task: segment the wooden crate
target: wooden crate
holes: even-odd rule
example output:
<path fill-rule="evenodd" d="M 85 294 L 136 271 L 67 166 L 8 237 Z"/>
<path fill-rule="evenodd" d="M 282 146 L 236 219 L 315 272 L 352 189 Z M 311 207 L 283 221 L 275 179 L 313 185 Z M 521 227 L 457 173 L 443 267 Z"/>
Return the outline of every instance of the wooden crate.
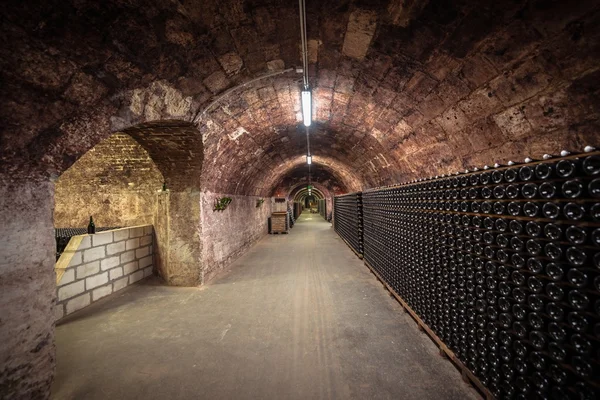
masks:
<path fill-rule="evenodd" d="M 287 212 L 273 212 L 271 216 L 271 233 L 288 233 Z"/>

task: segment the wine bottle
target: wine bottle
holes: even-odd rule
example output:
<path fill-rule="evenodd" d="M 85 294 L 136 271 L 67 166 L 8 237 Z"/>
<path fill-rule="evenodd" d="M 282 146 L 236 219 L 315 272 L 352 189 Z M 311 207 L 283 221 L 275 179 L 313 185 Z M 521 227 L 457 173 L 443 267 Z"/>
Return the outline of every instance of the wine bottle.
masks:
<path fill-rule="evenodd" d="M 90 216 L 89 223 L 87 227 L 87 233 L 90 234 L 95 234 L 96 230 L 94 221 L 93 220 L 92 216 Z"/>

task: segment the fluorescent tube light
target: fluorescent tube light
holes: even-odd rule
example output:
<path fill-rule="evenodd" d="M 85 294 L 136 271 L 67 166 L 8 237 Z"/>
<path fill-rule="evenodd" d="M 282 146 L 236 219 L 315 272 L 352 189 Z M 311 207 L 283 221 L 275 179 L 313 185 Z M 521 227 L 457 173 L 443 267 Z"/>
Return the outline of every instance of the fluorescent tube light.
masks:
<path fill-rule="evenodd" d="M 308 127 L 311 125 L 312 119 L 312 112 L 311 91 L 309 90 L 303 90 L 302 93 L 302 101 L 303 121 L 305 126 Z"/>

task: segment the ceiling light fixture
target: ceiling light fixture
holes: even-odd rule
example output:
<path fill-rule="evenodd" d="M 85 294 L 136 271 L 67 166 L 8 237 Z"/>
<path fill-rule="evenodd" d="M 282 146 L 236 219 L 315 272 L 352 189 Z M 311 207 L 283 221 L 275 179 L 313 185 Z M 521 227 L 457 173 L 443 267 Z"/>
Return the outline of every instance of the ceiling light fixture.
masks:
<path fill-rule="evenodd" d="M 302 67 L 303 77 L 303 83 L 301 97 L 303 117 L 303 122 L 306 127 L 310 126 L 312 121 L 312 101 L 308 73 L 308 66 L 309 62 L 308 57 L 307 32 L 306 25 L 306 11 L 305 0 L 299 0 L 300 21 L 301 35 L 302 57 L 303 69 Z"/>
<path fill-rule="evenodd" d="M 306 127 L 310 127 L 312 120 L 312 104 L 311 93 L 310 89 L 306 88 L 305 90 L 302 90 L 302 104 L 303 122 Z"/>

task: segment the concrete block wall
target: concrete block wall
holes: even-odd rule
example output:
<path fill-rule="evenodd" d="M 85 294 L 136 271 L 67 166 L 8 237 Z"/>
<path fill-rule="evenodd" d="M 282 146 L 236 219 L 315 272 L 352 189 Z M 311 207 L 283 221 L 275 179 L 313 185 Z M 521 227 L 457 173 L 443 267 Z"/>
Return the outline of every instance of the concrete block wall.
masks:
<path fill-rule="evenodd" d="M 90 235 L 74 236 L 71 240 L 55 266 L 57 278 L 57 301 L 55 309 L 56 320 L 85 307 L 146 277 L 153 274 L 153 225 L 146 225 L 119 229 Z"/>

